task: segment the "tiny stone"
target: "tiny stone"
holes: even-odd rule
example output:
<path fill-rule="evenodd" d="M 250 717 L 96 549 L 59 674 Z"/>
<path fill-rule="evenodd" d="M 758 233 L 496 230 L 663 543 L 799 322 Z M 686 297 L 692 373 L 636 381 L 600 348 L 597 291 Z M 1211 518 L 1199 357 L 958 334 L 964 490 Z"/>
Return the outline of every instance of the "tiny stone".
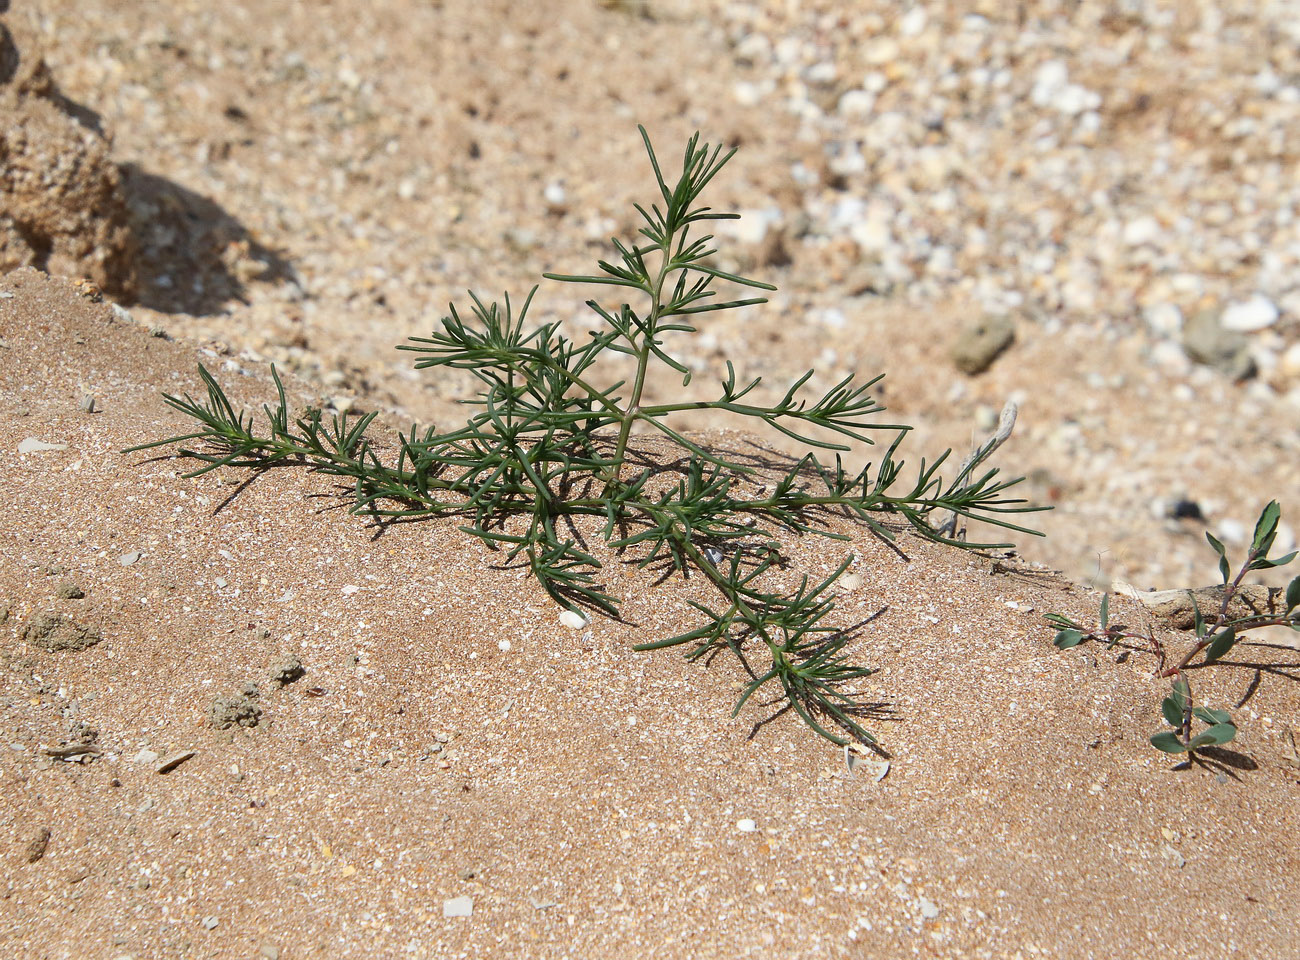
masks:
<path fill-rule="evenodd" d="M 1170 866 L 1176 869 L 1180 869 L 1184 867 L 1186 863 L 1185 858 L 1177 849 L 1167 844 L 1162 848 L 1161 855 L 1168 862 Z"/>
<path fill-rule="evenodd" d="M 201 925 L 208 930 L 213 930 L 218 926 L 219 920 L 214 916 L 207 916 L 202 920 Z"/>
<path fill-rule="evenodd" d="M 90 414 L 96 412 L 96 398 L 92 395 L 85 395 L 81 398 L 79 406 L 82 412 Z"/>
<path fill-rule="evenodd" d="M 143 748 L 132 758 L 131 762 L 139 764 L 153 764 L 157 762 L 160 755 L 156 752 L 147 748 Z"/>
<path fill-rule="evenodd" d="M 443 914 L 444 918 L 472 917 L 474 899 L 468 896 L 461 896 L 444 901 L 443 908 Z"/>
<path fill-rule="evenodd" d="M 18 447 L 19 454 L 27 454 L 35 452 L 60 451 L 67 450 L 67 444 L 46 442 L 34 437 L 27 437 L 22 440 Z"/>
<path fill-rule="evenodd" d="M 25 847 L 24 854 L 26 862 L 30 864 L 38 862 L 44 856 L 51 838 L 51 831 L 46 825 L 37 829 Z"/>
<path fill-rule="evenodd" d="M 143 554 L 139 551 L 131 551 L 124 554 L 119 557 L 119 563 L 124 566 L 129 566 L 134 564 L 142 558 Z"/>
<path fill-rule="evenodd" d="M 1248 342 L 1242 333 L 1226 328 L 1212 312 L 1204 311 L 1192 316 L 1185 325 L 1182 344 L 1186 353 L 1193 361 L 1215 367 L 1236 380 L 1246 379 L 1255 373 L 1255 364 L 1249 353 Z"/>
<path fill-rule="evenodd" d="M 938 906 L 928 899 L 922 898 L 919 902 L 920 911 L 923 918 L 927 920 L 936 919 L 939 915 L 940 911 Z"/>
<path fill-rule="evenodd" d="M 992 315 L 983 318 L 966 328 L 959 336 L 952 349 L 952 358 L 958 369 L 969 375 L 977 375 L 988 369 L 999 355 L 1012 344 L 1015 334 L 1015 325 L 1010 317 L 1003 315 Z"/>
<path fill-rule="evenodd" d="M 259 956 L 266 960 L 279 960 L 280 956 L 280 949 L 276 946 L 269 944 L 263 944 L 259 949 Z"/>
<path fill-rule="evenodd" d="M 753 832 L 757 829 L 755 821 L 752 819 L 747 818 L 736 821 L 736 828 L 741 832 L 748 833 Z"/>
<path fill-rule="evenodd" d="M 1220 321 L 1222 327 L 1227 330 L 1245 332 L 1252 332 L 1264 329 L 1276 323 L 1279 317 L 1278 308 L 1267 298 L 1258 293 L 1247 300 L 1230 304 L 1224 311 Z"/>
<path fill-rule="evenodd" d="M 1155 335 L 1161 337 L 1177 337 L 1181 332 L 1184 324 L 1182 312 L 1176 304 L 1161 302 L 1152 305 L 1145 310 L 1144 319 L 1150 331 Z"/>
<path fill-rule="evenodd" d="M 182 763 L 196 755 L 196 750 L 184 750 L 172 753 L 160 760 L 154 768 L 156 773 L 161 774 L 165 774 L 174 769 Z"/>
<path fill-rule="evenodd" d="M 562 624 L 572 629 L 583 629 L 589 622 L 588 618 L 582 614 L 578 612 L 570 610 L 565 610 L 559 615 L 559 619 Z"/>
<path fill-rule="evenodd" d="M 1219 535 L 1222 542 L 1232 545 L 1237 545 L 1246 543 L 1246 526 L 1237 520 L 1229 518 L 1222 520 L 1219 524 Z"/>

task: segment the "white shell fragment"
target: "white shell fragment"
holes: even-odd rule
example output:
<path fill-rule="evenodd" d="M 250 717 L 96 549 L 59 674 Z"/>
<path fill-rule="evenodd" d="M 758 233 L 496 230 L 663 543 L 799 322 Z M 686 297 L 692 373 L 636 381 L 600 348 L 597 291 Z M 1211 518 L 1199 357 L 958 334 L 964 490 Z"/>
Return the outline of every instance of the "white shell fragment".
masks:
<path fill-rule="evenodd" d="M 27 437 L 20 442 L 18 449 L 19 454 L 27 454 L 35 452 L 56 451 L 68 450 L 67 444 L 46 442 L 34 437 Z"/>
<path fill-rule="evenodd" d="M 868 759 L 847 745 L 844 751 L 846 769 L 848 777 L 854 777 L 857 769 L 861 768 L 877 783 L 884 779 L 890 769 L 890 761 Z"/>
<path fill-rule="evenodd" d="M 443 918 L 471 917 L 473 909 L 473 898 L 468 896 L 461 896 L 444 901 L 443 908 Z"/>
<path fill-rule="evenodd" d="M 863 581 L 861 575 L 856 573 L 847 573 L 841 576 L 837 582 L 837 586 L 844 591 L 854 591 L 860 588 Z"/>
<path fill-rule="evenodd" d="M 564 610 L 559 616 L 559 620 L 563 625 L 572 629 L 583 629 L 590 623 L 589 618 L 578 612 L 570 610 Z"/>

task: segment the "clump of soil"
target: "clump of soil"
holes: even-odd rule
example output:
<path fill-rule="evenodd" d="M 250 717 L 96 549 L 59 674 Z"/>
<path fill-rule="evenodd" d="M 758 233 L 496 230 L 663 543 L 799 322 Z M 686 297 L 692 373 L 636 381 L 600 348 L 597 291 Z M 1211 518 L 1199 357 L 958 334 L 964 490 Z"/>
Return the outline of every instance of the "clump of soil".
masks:
<path fill-rule="evenodd" d="M 209 720 L 214 728 L 224 730 L 236 727 L 252 728 L 257 726 L 261 719 L 263 712 L 257 701 L 258 693 L 256 685 L 246 683 L 240 692 L 216 697 L 209 710 Z"/>
<path fill-rule="evenodd" d="M 274 663 L 268 672 L 270 680 L 279 686 L 287 686 L 304 676 L 306 671 L 299 657 L 293 654 L 288 654 Z"/>
<path fill-rule="evenodd" d="M 99 643 L 103 638 L 96 630 L 78 623 L 70 617 L 56 612 L 45 611 L 33 614 L 20 630 L 19 639 L 48 651 L 82 651 Z"/>
<path fill-rule="evenodd" d="M 121 173 L 110 157 L 110 142 L 97 115 L 60 94 L 34 38 L 20 32 L 21 49 L 12 30 L 0 22 L 0 191 L 6 199 L 0 218 L 0 274 L 28 265 L 52 273 L 89 278 L 98 288 L 120 299 L 133 300 L 137 284 L 136 243 L 130 226 Z"/>

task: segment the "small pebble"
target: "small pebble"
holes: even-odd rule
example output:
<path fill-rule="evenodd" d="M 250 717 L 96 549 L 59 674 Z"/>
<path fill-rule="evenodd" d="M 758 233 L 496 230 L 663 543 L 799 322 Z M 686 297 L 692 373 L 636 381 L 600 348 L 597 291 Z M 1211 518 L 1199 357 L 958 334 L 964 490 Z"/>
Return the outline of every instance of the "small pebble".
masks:
<path fill-rule="evenodd" d="M 142 558 L 143 553 L 139 551 L 132 551 L 123 554 L 119 558 L 119 563 L 124 566 L 129 566 L 138 562 Z"/>
<path fill-rule="evenodd" d="M 196 755 L 196 751 L 191 749 L 174 752 L 162 758 L 154 768 L 156 773 L 161 774 L 165 774 L 174 769 L 187 760 Z"/>
<path fill-rule="evenodd" d="M 959 370 L 969 375 L 977 375 L 988 369 L 997 357 L 1012 344 L 1015 334 L 1015 325 L 1010 317 L 1003 315 L 993 315 L 985 317 L 966 328 L 960 335 L 952 350 L 953 361 Z"/>
<path fill-rule="evenodd" d="M 68 450 L 67 444 L 48 442 L 32 437 L 27 437 L 22 440 L 18 447 L 19 454 L 27 454 L 36 452 L 59 451 Z"/>
<path fill-rule="evenodd" d="M 474 901 L 472 897 L 466 896 L 461 896 L 444 901 L 443 908 L 443 918 L 453 918 L 470 917 L 472 914 Z"/>
<path fill-rule="evenodd" d="M 565 610 L 559 614 L 559 619 L 562 624 L 572 629 L 584 629 L 590 621 L 587 617 L 580 613 L 572 610 Z"/>
<path fill-rule="evenodd" d="M 1243 332 L 1252 332 L 1264 329 L 1276 323 L 1279 317 L 1279 311 L 1272 301 L 1261 295 L 1257 294 L 1244 301 L 1234 302 L 1225 309 L 1220 320 L 1222 327 L 1227 330 Z"/>
<path fill-rule="evenodd" d="M 211 930 L 215 929 L 219 923 L 218 919 L 214 916 L 207 916 L 200 922 L 204 929 Z"/>
<path fill-rule="evenodd" d="M 745 818 L 737 821 L 736 824 L 736 828 L 741 832 L 746 833 L 753 832 L 757 829 L 756 822 L 752 819 Z"/>
<path fill-rule="evenodd" d="M 24 854 L 26 862 L 30 864 L 38 862 L 44 857 L 52 835 L 51 830 L 45 825 L 36 830 L 25 847 Z"/>

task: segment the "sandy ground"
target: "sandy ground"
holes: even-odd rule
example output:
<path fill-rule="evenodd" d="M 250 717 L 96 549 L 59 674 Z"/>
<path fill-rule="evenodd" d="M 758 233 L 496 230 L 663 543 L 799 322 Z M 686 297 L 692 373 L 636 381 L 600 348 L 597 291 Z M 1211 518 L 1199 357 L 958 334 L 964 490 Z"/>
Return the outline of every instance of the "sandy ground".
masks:
<path fill-rule="evenodd" d="M 1 531 L 0 953 L 21 958 L 574 956 L 1286 957 L 1294 953 L 1297 767 L 1286 736 L 1298 727 L 1295 649 L 1256 645 L 1196 681 L 1206 700 L 1234 709 L 1243 732 L 1209 767 L 1179 770 L 1147 744 L 1164 690 L 1143 657 L 1052 649 L 1042 612 L 1093 617 L 1100 596 L 1074 583 L 1183 587 L 1216 579 L 1202 524 L 1166 518 L 1175 499 L 1195 499 L 1214 531 L 1247 527 L 1269 498 L 1300 505 L 1296 386 L 1283 379 L 1236 383 L 1207 368 L 1162 367 L 1141 324 L 1021 322 L 1013 348 L 979 378 L 956 373 L 947 350 L 977 310 L 961 299 L 924 306 L 856 294 L 836 251 L 791 243 L 791 264 L 765 266 L 742 243 L 736 264 L 783 288 L 769 306 L 717 322 L 690 360 L 707 386 L 730 358 L 777 386 L 815 365 L 819 384 L 885 370 L 888 418 L 916 424 L 912 456 L 969 446 L 1009 395 L 1021 399 L 1021 424 L 996 461 L 1052 510 L 1012 564 L 903 539 L 904 558 L 857 529 L 852 544 L 790 541 L 791 572 L 828 573 L 851 551 L 864 584 L 841 600 L 845 617 L 878 616 L 853 643 L 854 657 L 881 670 L 861 687 L 897 712 L 875 724 L 892 766 L 878 783 L 787 717 L 756 704 L 728 719 L 743 673 L 722 659 L 707 669 L 629 646 L 685 628 L 702 584 L 615 573 L 627 619 L 570 631 L 542 592 L 448 523 L 417 523 L 378 532 L 347 516 L 329 480 L 291 471 L 182 480 L 183 464 L 119 451 L 185 426 L 158 394 L 196 390 L 201 360 L 251 404 L 272 398 L 265 359 L 295 372 L 293 396 L 385 410 L 384 423 L 451 422 L 463 383 L 419 377 L 392 345 L 427 331 L 463 289 L 524 292 L 543 270 L 586 271 L 647 190 L 636 122 L 670 146 L 698 128 L 741 147 L 711 198 L 719 208 L 799 207 L 791 166 L 817 154 L 781 112 L 734 102 L 733 85 L 753 74 L 681 3 L 649 20 L 597 5 L 390 2 L 376 5 L 50 3 L 35 18 L 61 89 L 105 118 L 142 228 L 142 293 L 130 320 L 31 270 L 0 279 L 0 470 L 11 511 Z M 104 638 L 83 650 L 46 651 L 20 638 L 33 614 L 59 611 Z M 536 316 L 583 329 L 572 289 L 541 292 Z M 212 710 L 218 718 L 257 707 L 257 726 L 217 729 Z M 293 655 L 307 672 L 283 687 L 268 675 Z M 84 743 L 100 752 L 62 760 L 45 749 Z M 470 896 L 473 916 L 444 918 L 446 902 Z M 68 449 L 17 453 L 30 436 Z M 833 305 L 840 325 L 809 319 Z"/>
<path fill-rule="evenodd" d="M 13 957 L 431 956 L 1101 956 L 1214 955 L 1286 956 L 1294 920 L 1296 763 L 1288 759 L 1287 732 L 1297 727 L 1293 648 L 1253 646 L 1197 684 L 1205 701 L 1235 706 L 1243 734 L 1206 767 L 1180 771 L 1148 745 L 1162 688 L 1144 664 L 1089 650 L 1056 653 L 1039 614 L 1094 615 L 1097 598 L 1044 571 L 902 539 L 902 555 L 856 529 L 851 546 L 809 538 L 788 543 L 791 574 L 826 575 L 851 551 L 864 582 L 841 600 L 839 615 L 869 622 L 850 649 L 855 660 L 881 667 L 861 690 L 893 711 L 875 724 L 892 764 L 882 781 L 855 770 L 794 720 L 755 703 L 733 722 L 724 715 L 743 678 L 735 664 L 690 665 L 674 654 L 632 654 L 629 645 L 689 626 L 688 598 L 710 600 L 698 581 L 657 584 L 608 557 L 627 618 L 572 631 L 537 587 L 447 523 L 414 523 L 379 532 L 346 515 L 337 486 L 297 470 L 184 481 L 174 460 L 119 453 L 129 443 L 186 426 L 157 396 L 192 385 L 193 345 L 162 340 L 79 297 L 72 285 L 27 269 L 4 280 L 3 479 L 15 508 L 3 531 L 5 634 L 1 939 Z M 23 629 L 41 612 L 59 612 L 103 639 L 84 649 L 43 651 Z M 227 374 L 237 402 L 272 400 L 266 376 Z M 307 673 L 284 686 L 268 676 L 294 655 Z M 472 917 L 444 919 L 445 902 L 471 896 Z M 96 384 L 99 413 L 77 408 L 86 381 Z M 68 448 L 16 454 L 27 436 Z M 93 756 L 50 757 L 67 745 L 93 744 Z"/>

